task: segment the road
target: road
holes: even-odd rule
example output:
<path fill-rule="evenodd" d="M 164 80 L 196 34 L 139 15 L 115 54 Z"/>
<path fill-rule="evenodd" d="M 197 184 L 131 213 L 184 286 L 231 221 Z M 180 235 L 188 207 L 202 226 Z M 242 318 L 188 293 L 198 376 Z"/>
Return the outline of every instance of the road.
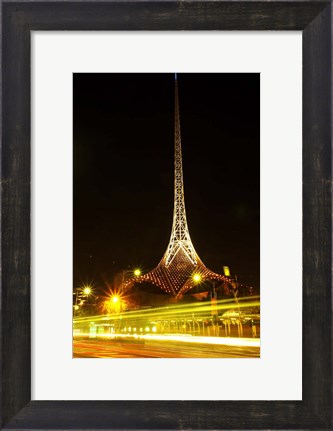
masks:
<path fill-rule="evenodd" d="M 73 342 L 73 357 L 76 358 L 256 358 L 260 357 L 260 347 L 256 346 L 249 346 L 201 344 L 180 341 L 158 340 L 142 340 L 128 339 L 128 340 L 75 338 Z"/>

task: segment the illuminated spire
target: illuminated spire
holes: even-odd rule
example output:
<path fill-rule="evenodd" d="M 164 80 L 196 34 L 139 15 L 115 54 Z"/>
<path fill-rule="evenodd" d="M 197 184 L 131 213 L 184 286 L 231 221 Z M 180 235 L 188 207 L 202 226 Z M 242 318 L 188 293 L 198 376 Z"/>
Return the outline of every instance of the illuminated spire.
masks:
<path fill-rule="evenodd" d="M 192 264 L 197 264 L 197 256 L 191 241 L 187 224 L 185 206 L 183 179 L 182 157 L 179 106 L 178 83 L 176 78 L 175 83 L 175 120 L 174 143 L 174 208 L 172 232 L 166 255 L 166 264 L 168 267 L 174 258 L 181 247 L 187 255 Z"/>
<path fill-rule="evenodd" d="M 178 83 L 177 73 L 175 73 L 174 80 L 175 103 L 174 150 L 174 206 L 172 230 L 169 244 L 165 253 L 159 264 L 151 271 L 139 277 L 131 279 L 127 282 L 125 288 L 136 283 L 149 282 L 159 287 L 168 293 L 178 298 L 199 283 L 208 280 L 214 280 L 222 282 L 227 282 L 228 278 L 222 275 L 214 273 L 205 266 L 194 249 L 189 233 L 186 217 L 184 193 L 180 123 L 179 106 Z"/>

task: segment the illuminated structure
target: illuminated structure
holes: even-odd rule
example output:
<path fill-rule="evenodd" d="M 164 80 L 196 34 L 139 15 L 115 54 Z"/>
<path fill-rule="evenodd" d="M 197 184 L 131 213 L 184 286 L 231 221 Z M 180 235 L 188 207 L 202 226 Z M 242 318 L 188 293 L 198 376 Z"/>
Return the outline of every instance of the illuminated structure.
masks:
<path fill-rule="evenodd" d="M 187 224 L 185 207 L 183 179 L 181 139 L 179 109 L 178 89 L 177 74 L 175 74 L 175 132 L 174 139 L 175 143 L 174 154 L 174 202 L 173 225 L 169 244 L 165 253 L 159 264 L 154 269 L 147 273 L 138 277 L 130 279 L 126 284 L 126 288 L 135 283 L 149 282 L 159 287 L 168 293 L 178 298 L 193 287 L 199 283 L 206 280 L 214 280 L 222 282 L 230 281 L 227 277 L 215 273 L 207 268 L 203 263 L 195 250 L 191 240 Z"/>

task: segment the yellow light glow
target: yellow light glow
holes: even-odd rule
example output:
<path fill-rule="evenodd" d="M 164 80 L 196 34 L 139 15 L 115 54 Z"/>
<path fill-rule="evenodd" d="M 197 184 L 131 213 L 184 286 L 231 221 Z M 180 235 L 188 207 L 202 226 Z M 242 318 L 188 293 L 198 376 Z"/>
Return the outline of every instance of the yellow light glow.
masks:
<path fill-rule="evenodd" d="M 79 305 L 75 305 L 74 308 L 76 310 L 78 310 L 79 309 Z"/>
<path fill-rule="evenodd" d="M 134 276 L 138 277 L 139 276 L 141 275 L 141 270 L 138 268 L 134 270 Z"/>
<path fill-rule="evenodd" d="M 105 333 L 103 334 L 96 334 L 96 338 L 114 338 L 114 336 L 125 338 L 134 337 L 145 340 L 155 340 L 168 342 L 173 341 L 188 343 L 194 343 L 201 344 L 199 343 L 214 345 L 222 345 L 260 348 L 260 339 L 256 338 L 222 337 L 201 336 L 181 335 L 153 335 L 149 334 L 145 335 L 132 334 L 134 335 L 124 334 L 117 334 Z M 82 332 L 78 333 L 74 332 L 73 335 L 74 338 L 78 338 L 88 336 L 91 334 L 88 332 Z"/>
<path fill-rule="evenodd" d="M 119 302 L 119 297 L 117 296 L 113 296 L 112 299 L 113 303 L 115 303 Z"/>
<path fill-rule="evenodd" d="M 223 266 L 224 275 L 229 277 L 230 275 L 230 270 L 228 266 Z"/>
<path fill-rule="evenodd" d="M 193 280 L 195 283 L 199 283 L 201 280 L 201 275 L 199 274 L 194 274 L 193 276 Z"/>
<path fill-rule="evenodd" d="M 88 286 L 84 287 L 83 292 L 83 293 L 88 296 L 89 295 L 93 292 L 92 291 L 91 287 Z"/>
<path fill-rule="evenodd" d="M 203 313 L 211 313 L 211 304 L 207 302 L 201 302 L 203 303 L 177 304 L 166 307 L 158 307 L 150 309 L 136 310 L 127 311 L 122 314 L 126 326 L 135 319 L 141 319 L 150 320 L 152 325 L 154 320 L 163 318 L 166 319 L 174 319 L 183 313 L 192 314 L 199 317 Z M 245 310 L 250 307 L 260 307 L 260 297 L 255 295 L 247 297 L 242 297 L 238 298 L 237 309 Z M 226 312 L 235 307 L 234 302 L 234 298 L 217 300 L 216 306 L 219 316 Z M 88 316 L 78 317 L 74 319 L 74 323 L 80 323 L 89 322 L 93 319 L 96 321 L 105 321 L 106 317 L 105 315 L 97 315 L 93 316 Z M 120 295 L 116 295 L 119 297 L 119 302 L 116 304 L 112 302 L 112 296 L 110 297 L 109 302 L 112 311 L 108 311 L 108 313 L 113 313 L 115 305 L 118 307 L 120 303 L 123 304 L 124 300 Z M 116 315 L 113 316 L 109 315 L 106 319 L 119 319 Z M 258 314 L 258 318 L 260 318 L 259 310 L 258 312 L 254 312 L 254 314 Z"/>

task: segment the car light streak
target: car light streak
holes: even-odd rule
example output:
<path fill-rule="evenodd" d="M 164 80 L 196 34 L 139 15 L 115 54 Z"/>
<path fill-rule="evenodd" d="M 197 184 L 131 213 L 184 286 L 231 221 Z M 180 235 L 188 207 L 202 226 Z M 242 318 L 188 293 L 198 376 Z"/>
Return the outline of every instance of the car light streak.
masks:
<path fill-rule="evenodd" d="M 253 347 L 260 347 L 260 339 L 245 338 L 227 337 L 216 337 L 202 336 L 180 335 L 155 335 L 149 334 L 143 335 L 117 334 L 115 333 L 111 334 L 107 334 L 73 333 L 74 338 L 82 338 L 87 337 L 91 338 L 114 339 L 131 339 L 157 341 L 174 342 L 195 343 L 199 344 L 222 345 L 234 346 Z"/>
<path fill-rule="evenodd" d="M 185 318 L 189 316 L 193 317 L 193 315 L 206 314 L 210 315 L 211 311 L 211 306 L 210 302 L 206 302 L 202 303 L 190 304 L 184 305 L 168 306 L 149 309 L 128 311 L 120 313 L 99 315 L 93 316 L 76 318 L 73 322 L 74 324 L 94 322 L 112 321 L 117 320 L 121 317 L 123 319 L 142 319 L 140 318 L 148 319 L 177 318 Z M 255 307 L 260 307 L 260 301 L 258 296 L 250 296 L 252 297 L 239 298 L 238 300 L 237 309 L 241 309 Z M 221 313 L 231 309 L 235 309 L 236 305 L 234 304 L 234 300 L 218 300 L 214 306 L 216 311 Z"/>

